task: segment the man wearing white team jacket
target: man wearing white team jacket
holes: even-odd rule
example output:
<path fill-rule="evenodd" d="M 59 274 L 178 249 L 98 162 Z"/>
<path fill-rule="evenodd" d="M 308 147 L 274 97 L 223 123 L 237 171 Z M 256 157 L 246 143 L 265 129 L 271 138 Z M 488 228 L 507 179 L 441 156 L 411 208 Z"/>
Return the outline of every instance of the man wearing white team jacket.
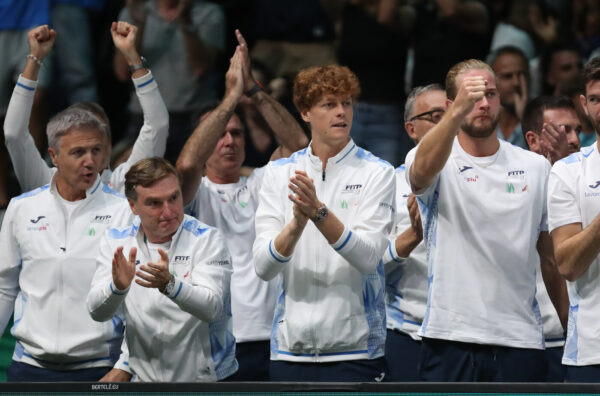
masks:
<path fill-rule="evenodd" d="M 148 158 L 133 165 L 126 175 L 125 192 L 132 212 L 139 217 L 127 226 L 112 228 L 106 232 L 100 244 L 97 268 L 87 300 L 89 312 L 94 320 L 109 321 L 123 304 L 124 318 L 127 323 L 126 340 L 129 353 L 128 365 L 136 381 L 185 382 L 222 380 L 235 372 L 238 367 L 235 357 L 235 339 L 232 333 L 230 298 L 231 257 L 220 232 L 184 214 L 179 177 L 174 167 L 162 158 Z"/>
<path fill-rule="evenodd" d="M 380 259 L 388 243 L 387 237 L 392 227 L 395 187 L 392 166 L 355 145 L 350 136 L 353 114 L 353 104 L 359 94 L 358 79 L 348 68 L 337 66 L 307 68 L 299 73 L 294 83 L 294 102 L 312 131 L 312 141 L 309 147 L 290 156 L 270 163 L 266 168 L 256 216 L 256 238 L 253 249 L 257 274 L 266 281 L 278 277 L 279 287 L 271 340 L 271 379 L 277 381 L 382 381 L 386 375 L 386 367 L 383 358 L 386 332 L 383 265 Z"/>

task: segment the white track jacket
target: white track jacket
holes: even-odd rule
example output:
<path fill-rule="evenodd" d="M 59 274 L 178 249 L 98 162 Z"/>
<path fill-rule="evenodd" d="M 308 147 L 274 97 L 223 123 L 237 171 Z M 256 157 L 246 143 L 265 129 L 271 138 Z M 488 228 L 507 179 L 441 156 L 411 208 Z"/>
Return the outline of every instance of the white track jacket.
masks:
<path fill-rule="evenodd" d="M 319 158 L 312 154 L 312 146 L 294 153 L 291 157 L 272 162 L 266 168 L 256 216 L 256 239 L 253 249 L 257 274 L 266 281 L 279 275 L 279 289 L 271 339 L 271 359 L 306 362 L 326 362 L 375 358 L 383 356 L 386 330 L 383 265 L 380 259 L 388 243 L 387 237 L 391 231 L 395 209 L 395 191 L 394 170 L 389 164 L 357 146 L 351 140 L 336 156 L 329 159 L 324 172 Z M 293 216 L 292 207 L 287 186 L 295 170 L 304 170 L 314 180 L 317 196 L 346 227 L 337 242 L 331 245 L 310 220 L 291 255 L 287 258 L 276 252 L 273 241 Z"/>
<path fill-rule="evenodd" d="M 109 188 L 98 179 L 87 192 L 87 196 L 74 210 L 69 219 L 54 182 L 12 199 L 7 210 L 0 234 L 0 249 L 2 256 L 0 263 L 0 330 L 4 329 L 14 308 L 14 325 L 11 332 L 17 340 L 13 360 L 44 368 L 66 370 L 94 367 L 112 366 L 119 357 L 123 331 L 123 324 L 119 313 L 105 323 L 97 323 L 89 317 L 85 301 L 95 269 L 99 242 L 104 231 L 113 224 L 129 220 L 133 216 L 125 198 Z"/>
<path fill-rule="evenodd" d="M 167 253 L 169 260 L 169 269 L 176 281 L 172 294 L 166 297 L 156 289 L 142 287 L 133 281 L 128 290 L 120 291 L 112 282 L 112 259 L 117 246 L 123 246 L 126 257 L 132 247 L 137 247 L 137 262 L 145 264 L 152 261 L 142 232 L 139 228 L 139 217 L 127 227 L 109 229 L 101 242 L 96 271 L 88 298 L 88 309 L 93 319 L 101 321 L 109 321 L 123 302 L 127 326 L 125 336 L 129 353 L 129 368 L 139 381 L 181 382 L 212 381 L 223 379 L 234 373 L 238 367 L 235 357 L 235 339 L 232 332 L 230 300 L 231 257 L 220 232 L 187 215 L 174 235 Z"/>

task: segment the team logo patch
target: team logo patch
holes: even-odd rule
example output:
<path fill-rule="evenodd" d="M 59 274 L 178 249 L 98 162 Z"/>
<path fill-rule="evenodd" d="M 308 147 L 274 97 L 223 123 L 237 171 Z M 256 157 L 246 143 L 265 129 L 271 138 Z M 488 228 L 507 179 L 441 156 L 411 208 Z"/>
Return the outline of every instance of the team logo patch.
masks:
<path fill-rule="evenodd" d="M 359 193 L 361 190 L 363 186 L 362 184 L 349 184 L 351 185 L 346 185 L 345 187 L 342 191 L 342 193 Z"/>
<path fill-rule="evenodd" d="M 46 217 L 42 215 L 43 216 L 39 216 L 35 219 L 30 219 L 30 222 L 34 224 L 36 224 L 42 219 Z"/>
<path fill-rule="evenodd" d="M 189 262 L 191 258 L 191 256 L 175 256 L 173 260 L 173 264 L 183 264 Z"/>
<path fill-rule="evenodd" d="M 595 184 L 590 184 L 588 187 L 592 189 L 595 189 L 599 187 L 600 185 L 600 181 L 596 181 Z"/>
<path fill-rule="evenodd" d="M 110 222 L 112 217 L 111 215 L 97 215 L 92 219 L 91 223 L 106 224 Z"/>
<path fill-rule="evenodd" d="M 469 166 L 463 166 L 459 168 L 459 173 L 462 173 L 468 170 L 473 169 L 473 167 Z"/>

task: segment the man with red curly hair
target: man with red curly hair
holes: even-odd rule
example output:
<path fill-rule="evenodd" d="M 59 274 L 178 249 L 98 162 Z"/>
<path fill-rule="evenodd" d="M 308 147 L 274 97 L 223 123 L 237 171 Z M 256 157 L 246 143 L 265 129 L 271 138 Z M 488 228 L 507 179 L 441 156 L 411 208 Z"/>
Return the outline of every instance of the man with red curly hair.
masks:
<path fill-rule="evenodd" d="M 310 146 L 286 158 L 271 162 L 266 168 L 261 192 L 256 217 L 256 238 L 253 249 L 256 273 L 265 281 L 278 277 L 278 297 L 271 336 L 271 381 L 382 381 L 387 369 L 383 360 L 386 328 L 385 323 L 384 272 L 381 260 L 392 226 L 395 189 L 393 168 L 386 162 L 357 146 L 350 137 L 354 103 L 360 91 L 357 77 L 347 67 L 326 66 L 305 69 L 297 75 L 294 86 L 294 103 L 313 133 Z"/>

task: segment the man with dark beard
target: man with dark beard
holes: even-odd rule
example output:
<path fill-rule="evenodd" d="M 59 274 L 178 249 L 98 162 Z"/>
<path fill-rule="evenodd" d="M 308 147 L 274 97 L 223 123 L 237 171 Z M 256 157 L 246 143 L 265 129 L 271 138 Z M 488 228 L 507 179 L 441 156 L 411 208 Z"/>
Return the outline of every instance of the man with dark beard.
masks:
<path fill-rule="evenodd" d="M 528 60 L 520 49 L 510 46 L 504 46 L 495 51 L 488 63 L 490 64 L 496 76 L 497 82 L 497 87 L 501 105 L 496 133 L 500 139 L 507 141 L 522 148 L 527 149 L 527 145 L 523 136 L 521 126 L 521 121 L 528 98 L 529 68 Z"/>
<path fill-rule="evenodd" d="M 550 296 L 555 306 L 564 302 L 559 284 L 561 279 L 554 266 L 551 241 L 546 229 L 546 183 L 550 165 L 544 158 L 500 140 L 494 132 L 497 123 L 500 101 L 493 71 L 486 63 L 476 60 L 466 60 L 452 67 L 446 76 L 447 110 L 442 120 L 425 135 L 418 146 L 409 153 L 406 158 L 407 180 L 419 201 L 429 270 L 429 296 L 426 312 L 419 334 L 422 338 L 420 373 L 423 380 L 434 381 L 543 381 L 546 373 L 543 335 L 540 314 L 535 297 L 536 272 L 541 269 Z"/>

